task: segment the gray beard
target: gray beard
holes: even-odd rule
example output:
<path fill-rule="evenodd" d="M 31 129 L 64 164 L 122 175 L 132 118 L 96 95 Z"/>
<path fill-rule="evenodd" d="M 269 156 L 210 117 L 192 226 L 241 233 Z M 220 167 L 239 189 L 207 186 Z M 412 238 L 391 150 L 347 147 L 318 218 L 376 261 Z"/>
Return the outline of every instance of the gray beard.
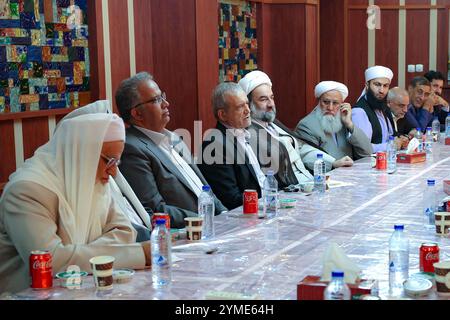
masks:
<path fill-rule="evenodd" d="M 271 123 L 275 120 L 276 116 L 276 109 L 274 106 L 274 111 L 267 111 L 269 112 L 258 110 L 252 101 L 250 104 L 250 106 L 251 114 L 252 118 L 260 121 Z"/>
<path fill-rule="evenodd" d="M 335 116 L 331 115 L 324 115 L 320 107 L 318 107 L 316 112 L 319 117 L 320 124 L 322 128 L 326 133 L 333 134 L 339 132 L 343 127 L 341 120 L 340 114 L 340 110 Z"/>

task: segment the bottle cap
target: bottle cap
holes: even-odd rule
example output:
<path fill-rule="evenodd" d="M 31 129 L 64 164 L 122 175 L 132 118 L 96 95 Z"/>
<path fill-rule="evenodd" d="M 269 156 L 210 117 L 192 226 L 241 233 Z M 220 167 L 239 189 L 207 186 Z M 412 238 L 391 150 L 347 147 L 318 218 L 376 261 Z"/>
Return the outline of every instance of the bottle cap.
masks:
<path fill-rule="evenodd" d="M 344 272 L 340 270 L 333 270 L 332 273 L 332 278 L 338 277 L 343 278 L 344 276 Z"/>
<path fill-rule="evenodd" d="M 389 139 L 391 141 L 395 140 L 394 139 L 394 136 L 390 136 Z"/>
<path fill-rule="evenodd" d="M 404 225 L 395 225 L 394 228 L 396 230 L 404 230 Z"/>
<path fill-rule="evenodd" d="M 323 154 L 322 153 L 318 153 L 317 155 L 317 159 L 322 159 L 323 158 Z"/>
<path fill-rule="evenodd" d="M 421 128 L 419 127 L 416 128 L 417 131 L 421 131 Z"/>
<path fill-rule="evenodd" d="M 208 185 L 204 185 L 202 188 L 202 192 L 203 191 L 209 192 L 211 189 L 212 188 Z"/>
<path fill-rule="evenodd" d="M 274 175 L 274 171 L 272 170 L 268 170 L 267 173 L 267 175 Z"/>
<path fill-rule="evenodd" d="M 157 219 L 156 221 L 156 225 L 164 225 L 165 224 L 165 220 L 163 219 Z"/>
<path fill-rule="evenodd" d="M 430 186 L 434 186 L 435 184 L 435 180 L 433 179 L 428 179 L 427 181 L 427 185 Z"/>
<path fill-rule="evenodd" d="M 426 129 L 427 131 L 431 131 L 432 129 L 432 127 L 427 127 Z"/>

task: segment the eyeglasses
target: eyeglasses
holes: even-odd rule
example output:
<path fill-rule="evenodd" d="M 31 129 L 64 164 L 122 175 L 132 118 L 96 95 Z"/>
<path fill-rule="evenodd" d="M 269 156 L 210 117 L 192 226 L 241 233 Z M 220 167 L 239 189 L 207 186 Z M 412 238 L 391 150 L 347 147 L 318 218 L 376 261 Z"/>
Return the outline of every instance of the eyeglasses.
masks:
<path fill-rule="evenodd" d="M 110 158 L 104 155 L 105 154 L 100 154 L 101 158 L 102 158 L 107 162 L 106 166 L 106 170 L 107 170 L 115 166 L 117 166 L 116 167 L 120 165 L 121 161 L 120 159 L 112 158 Z"/>
<path fill-rule="evenodd" d="M 162 92 L 161 95 L 155 97 L 145 102 L 140 103 L 136 105 L 133 107 L 131 108 L 133 109 L 145 104 L 149 103 L 157 105 L 161 104 L 163 101 L 168 102 L 166 98 L 166 96 L 165 92 Z"/>

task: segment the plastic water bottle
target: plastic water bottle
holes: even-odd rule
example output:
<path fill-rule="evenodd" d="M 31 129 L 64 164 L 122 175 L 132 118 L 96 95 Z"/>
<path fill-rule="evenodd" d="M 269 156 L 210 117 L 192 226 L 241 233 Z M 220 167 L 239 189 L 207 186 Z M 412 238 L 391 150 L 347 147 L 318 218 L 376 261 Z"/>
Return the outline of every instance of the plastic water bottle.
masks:
<path fill-rule="evenodd" d="M 317 159 L 314 163 L 314 188 L 317 192 L 322 193 L 324 193 L 326 189 L 326 184 L 325 175 L 326 169 L 325 164 L 323 160 L 323 154 L 319 153 L 317 155 Z"/>
<path fill-rule="evenodd" d="M 172 264 L 171 253 L 171 236 L 165 225 L 165 220 L 159 218 L 156 222 L 156 228 L 152 231 L 151 236 L 151 245 L 152 267 L 152 277 L 153 287 L 157 289 L 167 287 L 171 282 L 171 268 Z"/>
<path fill-rule="evenodd" d="M 429 160 L 432 158 L 433 137 L 432 133 L 432 129 L 433 128 L 429 127 L 426 129 L 425 140 L 425 145 L 426 159 Z"/>
<path fill-rule="evenodd" d="M 202 232 L 202 239 L 206 240 L 209 239 L 214 238 L 215 234 L 214 223 L 214 216 L 215 208 L 214 199 L 212 195 L 210 186 L 207 185 L 202 187 L 202 192 L 198 199 L 198 213 L 200 217 L 203 217 Z"/>
<path fill-rule="evenodd" d="M 423 150 L 423 135 L 421 129 L 422 128 L 416 128 L 416 131 L 415 138 L 419 141 L 418 152 L 423 152 L 424 148 Z"/>
<path fill-rule="evenodd" d="M 397 167 L 396 162 L 397 164 L 397 150 L 396 146 L 394 142 L 394 137 L 390 136 L 387 148 L 387 172 L 389 173 L 393 173 L 396 171 Z"/>
<path fill-rule="evenodd" d="M 446 138 L 450 138 L 450 113 L 449 113 L 446 118 L 445 123 L 445 136 Z"/>
<path fill-rule="evenodd" d="M 424 189 L 423 198 L 423 206 L 424 224 L 426 228 L 433 229 L 435 228 L 435 219 L 434 214 L 436 210 L 436 206 L 435 185 L 435 180 L 433 179 L 428 179 L 427 182 L 427 186 L 425 191 Z"/>
<path fill-rule="evenodd" d="M 403 283 L 408 279 L 409 271 L 409 241 L 404 232 L 404 225 L 395 225 L 395 230 L 391 236 L 389 242 L 389 287 L 392 295 L 400 295 L 403 291 Z"/>
<path fill-rule="evenodd" d="M 278 212 L 278 183 L 276 179 L 272 170 L 269 170 L 266 177 L 264 181 L 263 196 L 263 216 L 268 218 L 272 218 L 276 216 Z"/>
<path fill-rule="evenodd" d="M 432 134 L 435 142 L 441 141 L 440 140 L 440 122 L 438 118 L 439 117 L 434 117 L 434 119 L 432 123 Z"/>
<path fill-rule="evenodd" d="M 351 300 L 351 291 L 347 285 L 344 281 L 344 272 L 335 269 L 332 273 L 332 278 L 330 282 L 324 291 L 324 300 Z"/>

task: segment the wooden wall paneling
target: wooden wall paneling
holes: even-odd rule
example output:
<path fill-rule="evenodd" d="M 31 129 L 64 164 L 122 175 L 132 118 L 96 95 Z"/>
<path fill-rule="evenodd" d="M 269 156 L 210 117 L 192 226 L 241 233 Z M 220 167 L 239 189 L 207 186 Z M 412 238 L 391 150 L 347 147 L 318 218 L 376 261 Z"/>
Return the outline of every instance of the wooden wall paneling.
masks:
<path fill-rule="evenodd" d="M 306 59 L 305 64 L 306 73 L 305 78 L 305 103 L 306 111 L 305 115 L 312 111 L 316 105 L 316 99 L 314 93 L 314 88 L 319 81 L 320 71 L 320 51 L 319 36 L 320 32 L 319 27 L 319 7 L 315 5 L 305 5 L 305 35 L 306 39 L 305 54 Z"/>
<path fill-rule="evenodd" d="M 320 6 L 320 80 L 323 81 L 331 80 L 344 83 L 345 81 L 344 75 L 345 61 L 345 30 L 345 0 L 337 0 L 333 1 L 321 1 Z"/>
<path fill-rule="evenodd" d="M 154 68 L 155 79 L 162 90 L 166 92 L 170 104 L 171 120 L 167 127 L 171 130 L 179 128 L 188 129 L 192 134 L 194 122 L 197 118 L 198 111 L 197 88 L 197 59 L 195 11 L 195 0 L 152 0 L 152 13 L 151 13 Z M 217 11 L 213 14 L 217 18 Z"/>
<path fill-rule="evenodd" d="M 111 66 L 112 97 L 114 98 L 115 92 L 121 81 L 129 77 L 130 77 L 130 61 L 128 21 L 127 0 L 108 0 L 109 14 L 109 24 L 110 44 Z M 115 111 L 116 109 L 115 101 L 111 102 Z"/>
<path fill-rule="evenodd" d="M 429 36 L 430 14 L 430 10 L 407 10 L 406 23 L 406 65 L 413 64 L 424 64 L 424 71 L 428 70 L 429 66 Z M 407 72 L 406 75 L 406 87 L 414 76 L 424 75 L 422 73 L 411 73 Z"/>
<path fill-rule="evenodd" d="M 48 117 L 40 117 L 38 118 L 30 118 L 22 120 L 23 145 L 24 155 L 25 160 L 33 156 L 36 149 L 47 142 L 49 138 Z"/>
<path fill-rule="evenodd" d="M 90 67 L 91 77 L 90 81 L 91 97 L 92 101 L 106 98 L 105 73 L 103 34 L 103 27 L 101 11 L 102 9 L 102 5 L 101 1 L 88 1 L 88 12 L 89 38 L 89 47 Z"/>
<path fill-rule="evenodd" d="M 447 77 L 448 67 L 448 51 L 449 45 L 448 41 L 449 37 L 449 15 L 447 9 L 439 9 L 438 12 L 438 26 L 437 31 L 438 29 L 437 38 L 437 69 L 442 72 L 445 78 Z"/>
<path fill-rule="evenodd" d="M 286 125 L 291 128 L 295 127 L 300 119 L 305 116 L 307 112 L 306 105 L 306 65 L 305 53 L 306 51 L 306 42 L 305 5 L 284 4 L 286 5 L 272 5 L 270 9 L 272 17 L 270 26 L 272 34 L 271 39 L 272 50 L 270 58 L 273 62 L 273 68 L 269 75 L 272 79 L 274 91 L 278 108 L 279 119 Z"/>
<path fill-rule="evenodd" d="M 367 14 L 365 10 L 348 10 L 348 31 L 349 29 L 348 42 L 347 70 L 348 78 L 347 85 L 349 89 L 349 96 L 347 100 L 350 104 L 355 104 L 361 93 L 364 87 L 365 83 L 364 73 L 367 68 L 368 60 L 368 31 L 366 23 L 367 21 Z"/>
<path fill-rule="evenodd" d="M 135 30 L 136 52 L 136 69 L 138 73 L 142 71 L 146 71 L 152 74 L 154 69 L 153 64 L 153 52 L 152 29 L 152 22 L 151 18 L 152 6 L 152 2 L 148 0 L 134 0 L 134 8 Z"/>
<path fill-rule="evenodd" d="M 381 65 L 390 68 L 394 73 L 394 77 L 391 86 L 397 86 L 398 82 L 398 57 L 399 17 L 399 10 L 381 10 L 381 29 L 376 30 L 376 34 L 375 57 L 376 65 Z"/>
<path fill-rule="evenodd" d="M 15 149 L 14 140 L 14 120 L 8 120 L 6 121 L 0 121 L 0 155 L 1 159 L 0 172 L 0 183 L 3 183 L 7 181 L 10 174 L 15 171 L 16 167 Z"/>
<path fill-rule="evenodd" d="M 198 97 L 198 112 L 197 119 L 202 121 L 202 127 L 203 131 L 210 128 L 215 127 L 216 121 L 212 111 L 211 100 L 212 93 L 219 80 L 218 75 L 219 65 L 218 61 L 219 57 L 217 46 L 219 34 L 218 33 L 218 27 L 217 14 L 212 14 L 218 12 L 218 2 L 207 0 L 196 0 L 196 32 L 197 36 L 196 41 Z"/>
<path fill-rule="evenodd" d="M 262 70 L 268 74 L 272 74 L 272 63 L 271 54 L 272 50 L 271 35 L 271 22 L 270 5 L 262 3 L 258 3 L 256 11 L 257 17 L 257 31 L 258 51 L 257 55 L 258 61 L 258 69 Z"/>
<path fill-rule="evenodd" d="M 349 0 L 349 5 L 367 5 L 368 7 L 368 0 Z M 389 0 L 391 1 L 393 0 Z"/>

